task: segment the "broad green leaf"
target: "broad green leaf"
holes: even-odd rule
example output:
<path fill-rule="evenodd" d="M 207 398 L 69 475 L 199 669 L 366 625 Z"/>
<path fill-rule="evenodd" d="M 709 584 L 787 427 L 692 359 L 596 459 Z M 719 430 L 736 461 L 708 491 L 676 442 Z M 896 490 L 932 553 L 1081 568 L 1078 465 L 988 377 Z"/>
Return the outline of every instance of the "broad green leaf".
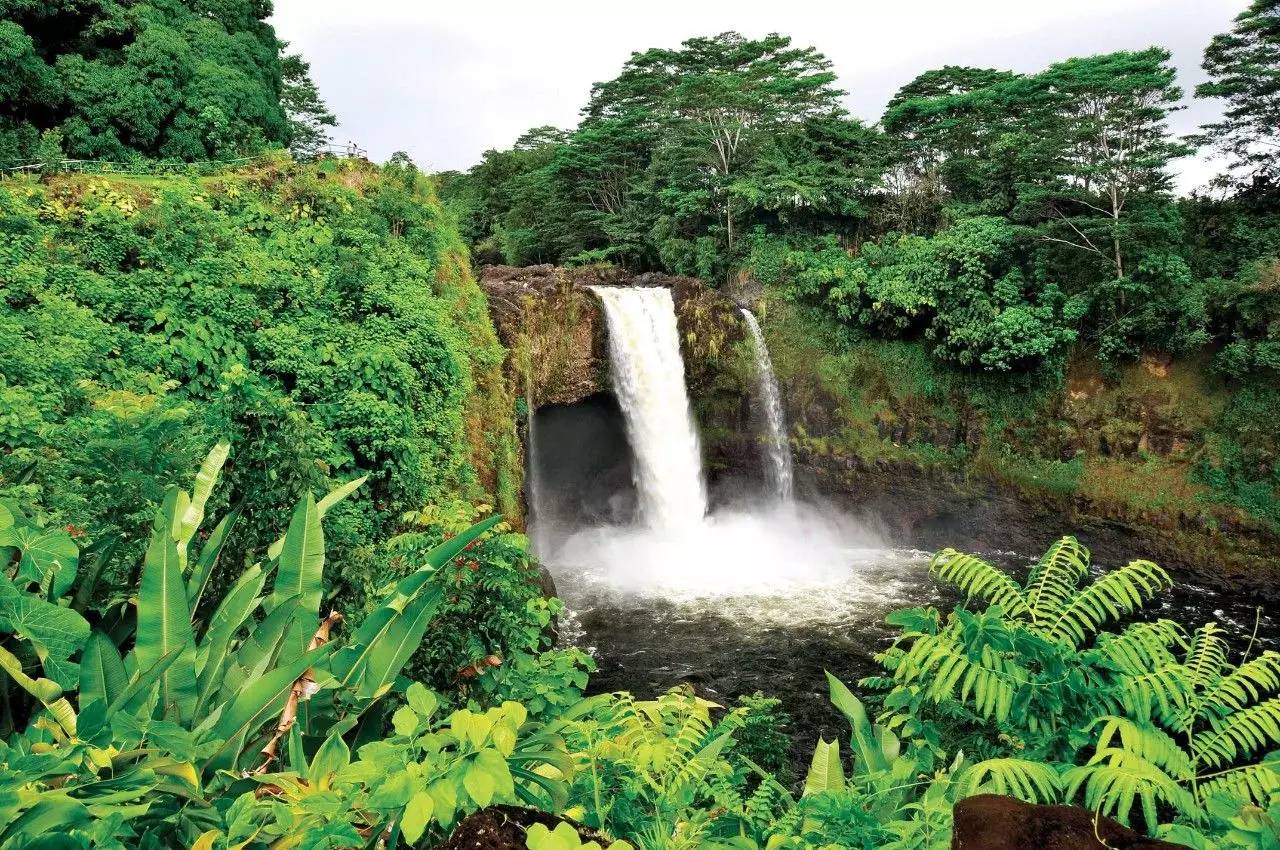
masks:
<path fill-rule="evenodd" d="M 210 739 L 222 742 L 206 763 L 205 769 L 233 769 L 239 760 L 246 738 L 281 710 L 286 697 L 295 682 L 305 671 L 332 651 L 336 644 L 330 643 L 306 653 L 292 662 L 271 670 L 239 691 L 222 713 L 214 727 Z"/>
<path fill-rule="evenodd" d="M 57 683 L 45 678 L 32 678 L 23 671 L 20 660 L 6 649 L 0 646 L 0 668 L 21 687 L 42 703 L 64 730 L 70 735 L 76 735 L 76 715 L 69 703 L 62 695 L 62 690 Z"/>
<path fill-rule="evenodd" d="M 403 647 L 413 644 L 415 634 L 419 643 L 443 596 L 443 591 L 435 584 L 423 587 L 433 574 L 428 570 L 420 570 L 401 581 L 383 606 L 367 617 L 345 648 L 334 656 L 332 669 L 341 687 L 352 687 L 365 697 L 372 697 L 394 680 L 407 660 L 397 665 L 398 658 L 404 657 Z"/>
<path fill-rule="evenodd" d="M 362 486 L 368 480 L 368 474 L 341 484 L 322 498 L 317 505 L 322 520 L 331 508 L 342 501 Z"/>
<path fill-rule="evenodd" d="M 827 742 L 820 738 L 814 752 L 804 786 L 803 796 L 830 791 L 842 791 L 846 788 L 840 756 L 840 750 L 838 741 Z"/>
<path fill-rule="evenodd" d="M 247 570 L 226 594 L 211 619 L 209 627 L 199 648 L 198 657 L 198 696 L 197 705 L 204 709 L 210 696 L 215 693 L 222 681 L 231 644 L 236 635 L 261 602 L 259 595 L 265 585 L 265 576 L 260 566 L 254 565 Z"/>
<path fill-rule="evenodd" d="M 417 728 L 419 720 L 418 715 L 410 708 L 406 706 L 402 706 L 394 712 L 392 719 L 392 727 L 396 735 L 407 737 L 413 735 Z"/>
<path fill-rule="evenodd" d="M 80 666 L 79 703 L 82 707 L 96 700 L 103 702 L 104 706 L 113 702 L 127 686 L 128 680 L 122 659 L 114 643 L 104 633 L 94 630 L 84 646 Z"/>
<path fill-rule="evenodd" d="M 384 687 L 391 684 L 421 645 L 427 630 L 438 608 L 443 595 L 439 588 L 432 586 L 419 594 L 405 606 L 403 613 L 392 618 L 385 629 L 370 648 L 363 685 L 359 690 L 360 696 L 373 697 Z"/>
<path fill-rule="evenodd" d="M 197 609 L 227 537 L 239 518 L 239 509 L 235 509 L 220 520 L 205 542 L 187 580 L 186 589 L 190 607 L 194 614 Z"/>
<path fill-rule="evenodd" d="M 322 788 L 327 787 L 328 779 L 335 773 L 347 767 L 350 762 L 350 751 L 340 734 L 331 734 L 318 749 L 308 769 L 307 776 L 311 785 Z"/>
<path fill-rule="evenodd" d="M 459 534 L 443 542 L 426 553 L 424 559 L 429 566 L 438 568 L 448 563 L 465 549 L 471 543 L 502 521 L 501 515 L 495 515 L 473 525 Z"/>
<path fill-rule="evenodd" d="M 299 599 L 294 597 L 284 601 L 253 629 L 248 638 L 236 653 L 236 663 L 245 670 L 271 667 L 282 661 L 286 662 L 297 656 L 305 647 L 285 647 L 290 624 L 298 615 Z"/>
<path fill-rule="evenodd" d="M 873 726 L 863 705 L 842 682 L 827 671 L 831 703 L 844 715 L 851 725 L 851 745 L 854 756 L 854 774 L 858 776 L 887 769 L 897 754 L 897 738 L 887 731 Z"/>
<path fill-rule="evenodd" d="M 477 760 L 472 761 L 466 768 L 463 779 L 463 784 L 467 792 L 475 803 L 482 808 L 488 806 L 492 801 L 496 788 L 496 780 L 488 768 Z"/>
<path fill-rule="evenodd" d="M 436 694 L 419 682 L 413 682 L 408 688 L 405 695 L 408 706 L 416 713 L 423 718 L 431 718 L 439 707 L 439 701 Z"/>
<path fill-rule="evenodd" d="M 76 686 L 79 672 L 78 666 L 70 661 L 71 656 L 81 648 L 90 635 L 89 625 L 81 615 L 74 611 L 46 601 L 37 595 L 21 591 L 0 571 L 0 632 L 15 633 L 30 642 L 47 676 L 65 690 Z"/>
<path fill-rule="evenodd" d="M 416 844 L 421 837 L 430 821 L 434 808 L 434 801 L 430 794 L 422 791 L 413 794 L 406 806 L 401 821 L 401 832 L 409 844 Z"/>
<path fill-rule="evenodd" d="M 138 668 L 123 691 L 108 705 L 104 715 L 104 720 L 109 720 L 116 711 L 123 710 L 127 712 L 134 711 L 143 696 L 155 687 L 169 667 L 175 663 L 183 652 L 183 648 L 177 648 L 166 654 L 146 669 Z M 134 654 L 136 665 L 136 650 Z"/>
<path fill-rule="evenodd" d="M 339 486 L 322 498 L 317 504 L 320 519 L 323 519 L 329 510 L 348 496 L 365 483 L 368 477 L 367 475 L 345 483 Z M 269 559 L 274 559 L 280 556 L 285 544 L 285 537 L 280 537 L 269 546 L 267 554 Z"/>
<path fill-rule="evenodd" d="M 67 592 L 74 583 L 79 561 L 79 550 L 70 534 L 62 529 L 53 529 L 24 526 L 16 526 L 0 532 L 0 546 L 14 546 L 22 552 L 16 582 L 21 587 L 31 582 L 46 590 L 51 588 L 51 596 L 56 599 Z"/>
<path fill-rule="evenodd" d="M 313 497 L 308 493 L 299 503 L 292 517 L 279 558 L 279 564 L 268 608 L 273 609 L 286 599 L 296 596 L 300 599 L 301 612 L 317 619 L 323 588 L 324 541 L 319 512 Z"/>
<path fill-rule="evenodd" d="M 159 517 L 145 557 L 138 599 L 136 657 L 139 670 L 148 667 L 176 649 L 179 653 L 177 661 L 169 666 L 160 679 L 161 711 L 167 717 L 175 717 L 180 721 L 190 721 L 194 717 L 198 694 L 195 667 L 196 648 L 192 631 L 190 610 L 180 568 L 176 543 L 165 529 L 172 524 Z"/>
<path fill-rule="evenodd" d="M 197 472 L 191 495 L 184 509 L 178 517 L 176 541 L 185 567 L 185 559 L 188 543 L 194 536 L 203 521 L 206 504 L 214 489 L 219 474 L 230 452 L 230 442 L 221 441 L 213 447 Z"/>

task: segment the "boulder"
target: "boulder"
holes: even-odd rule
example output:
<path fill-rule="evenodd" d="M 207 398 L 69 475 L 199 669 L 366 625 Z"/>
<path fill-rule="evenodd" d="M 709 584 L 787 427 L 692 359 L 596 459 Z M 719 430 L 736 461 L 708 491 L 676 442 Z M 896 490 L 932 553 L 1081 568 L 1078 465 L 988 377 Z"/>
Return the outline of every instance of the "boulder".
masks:
<path fill-rule="evenodd" d="M 952 850 L 1128 850 L 1132 848 L 1146 850 L 1188 850 L 1184 846 L 1153 839 L 1080 807 L 1061 805 L 1034 805 L 1010 797 L 986 794 L 968 798 L 955 805 Z"/>

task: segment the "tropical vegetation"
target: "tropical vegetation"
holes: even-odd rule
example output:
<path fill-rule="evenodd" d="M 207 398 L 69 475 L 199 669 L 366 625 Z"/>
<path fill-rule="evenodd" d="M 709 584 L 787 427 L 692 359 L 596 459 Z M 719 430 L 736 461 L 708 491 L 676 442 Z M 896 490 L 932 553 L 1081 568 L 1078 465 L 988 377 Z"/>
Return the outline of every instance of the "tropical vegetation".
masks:
<path fill-rule="evenodd" d="M 1024 571 L 944 548 L 930 572 L 960 595 L 959 605 L 895 610 L 874 676 L 825 686 L 849 734 L 815 743 L 806 772 L 789 763 L 785 706 L 761 693 L 719 706 L 685 685 L 661 694 L 593 693 L 594 658 L 555 640 L 562 604 L 548 592 L 521 529 L 520 407 L 471 262 L 606 264 L 700 276 L 715 286 L 762 285 L 783 373 L 799 362 L 825 386 L 903 395 L 955 430 L 978 408 L 995 440 L 941 459 L 988 469 L 1001 480 L 1075 494 L 1101 455 L 1131 441 L 1145 469 L 1159 465 L 1118 410 L 1097 434 L 1106 452 L 1083 451 L 1039 407 L 1083 360 L 1115 385 L 1144 353 L 1189 357 L 1223 403 L 1198 419 L 1181 484 L 1273 533 L 1280 528 L 1280 249 L 1276 81 L 1280 76 L 1280 1 L 1256 0 L 1207 47 L 1200 96 L 1224 99 L 1225 115 L 1192 139 L 1174 139 L 1167 123 L 1181 96 L 1167 50 L 1152 48 L 1058 61 L 1033 74 L 950 66 L 925 72 L 899 90 L 875 126 L 847 116 L 830 61 L 784 36 L 725 33 L 634 54 L 615 78 L 595 85 L 577 128 L 536 127 L 465 173 L 425 175 L 402 153 L 383 166 L 328 155 L 330 113 L 301 57 L 275 35 L 267 1 L 0 0 L 0 532 L 0 850 L 435 848 L 469 815 L 495 805 L 529 806 L 562 822 L 528 829 L 530 850 L 813 850 L 949 847 L 954 803 L 982 792 L 1074 804 L 1192 848 L 1280 848 L 1280 653 L 1224 624 L 1185 628 L 1152 607 L 1176 580 L 1152 560 L 1101 570 L 1078 539 L 1063 536 Z M 1200 145 L 1227 158 L 1213 192 L 1174 197 L 1169 165 Z M 885 413 L 883 400 L 849 392 L 836 416 L 851 424 Z M 834 437 L 796 433 L 797 446 L 817 454 Z"/>

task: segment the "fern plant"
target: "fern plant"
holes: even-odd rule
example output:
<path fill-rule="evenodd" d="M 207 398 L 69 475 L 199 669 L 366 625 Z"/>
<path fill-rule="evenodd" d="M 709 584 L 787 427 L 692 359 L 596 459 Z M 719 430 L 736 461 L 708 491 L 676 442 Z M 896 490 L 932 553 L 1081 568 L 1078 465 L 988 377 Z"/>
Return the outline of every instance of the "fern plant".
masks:
<path fill-rule="evenodd" d="M 918 718 L 944 711 L 966 713 L 974 727 L 995 725 L 1029 755 L 1064 758 L 1080 746 L 1078 731 L 1096 717 L 1125 702 L 1125 696 L 1149 686 L 1158 689 L 1162 698 L 1176 700 L 1177 685 L 1147 668 L 1132 671 L 1114 663 L 1101 647 L 1102 626 L 1135 612 L 1171 583 L 1167 573 L 1151 561 L 1136 560 L 1087 582 L 1090 572 L 1090 551 L 1071 536 L 1056 541 L 1021 582 L 983 559 L 947 548 L 931 561 L 931 572 L 965 594 L 967 603 L 987 603 L 981 611 L 959 606 L 944 618 L 936 609 L 910 609 L 892 614 L 887 621 L 904 629 L 890 649 L 878 656 L 889 675 L 865 683 L 890 685 L 885 702 L 891 728 L 902 726 L 914 733 L 924 729 Z M 1142 646 L 1142 634 L 1126 632 L 1128 642 L 1114 646 L 1115 652 Z"/>
<path fill-rule="evenodd" d="M 686 687 L 673 689 L 653 700 L 640 701 L 625 693 L 617 694 L 611 703 L 589 720 L 576 724 L 575 738 L 583 765 L 575 792 L 589 807 L 582 812 L 588 823 L 618 838 L 631 838 L 648 850 L 698 847 L 700 841 L 709 840 L 713 828 L 707 807 L 698 804 L 716 799 L 735 804 L 744 801 L 730 798 L 725 783 L 733 769 L 722 755 L 732 744 L 733 733 L 742 723 L 743 708 L 731 712 L 717 724 L 710 714 L 718 705 L 702 699 Z"/>
<path fill-rule="evenodd" d="M 1177 629 L 1147 630 L 1148 640 L 1125 646 L 1123 636 L 1102 647 L 1116 663 L 1134 671 L 1155 668 L 1174 685 L 1150 688 L 1145 692 L 1171 695 L 1164 699 L 1143 699 L 1140 693 L 1128 694 L 1123 712 L 1100 717 L 1094 724 L 1098 735 L 1089 762 L 1066 772 L 1067 795 L 1082 793 L 1087 806 L 1127 819 L 1134 804 L 1140 805 L 1148 825 L 1154 826 L 1162 803 L 1195 820 L 1202 820 L 1212 799 L 1236 808 L 1265 807 L 1280 790 L 1280 679 L 1280 653 L 1269 650 L 1233 665 L 1223 630 L 1210 622 L 1185 639 Z"/>

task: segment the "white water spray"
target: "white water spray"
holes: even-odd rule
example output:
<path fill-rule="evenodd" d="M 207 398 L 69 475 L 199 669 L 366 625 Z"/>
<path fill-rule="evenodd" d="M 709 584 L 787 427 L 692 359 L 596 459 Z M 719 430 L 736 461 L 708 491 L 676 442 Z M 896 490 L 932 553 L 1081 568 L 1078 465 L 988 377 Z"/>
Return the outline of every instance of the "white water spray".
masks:
<path fill-rule="evenodd" d="M 768 430 L 764 445 L 767 477 L 776 498 L 781 501 L 788 501 L 792 498 L 793 484 L 792 457 L 788 438 L 784 411 L 776 378 L 763 334 L 754 314 L 746 308 L 741 308 L 752 341 L 755 355 L 758 398 L 762 405 Z"/>
<path fill-rule="evenodd" d="M 670 290 L 659 287 L 591 287 L 603 305 L 607 322 L 612 377 L 635 460 L 634 472 L 642 521 L 648 528 L 666 530 L 691 527 L 701 522 L 707 511 L 707 498 L 701 469 L 701 450 L 686 389 L 674 304 Z"/>

